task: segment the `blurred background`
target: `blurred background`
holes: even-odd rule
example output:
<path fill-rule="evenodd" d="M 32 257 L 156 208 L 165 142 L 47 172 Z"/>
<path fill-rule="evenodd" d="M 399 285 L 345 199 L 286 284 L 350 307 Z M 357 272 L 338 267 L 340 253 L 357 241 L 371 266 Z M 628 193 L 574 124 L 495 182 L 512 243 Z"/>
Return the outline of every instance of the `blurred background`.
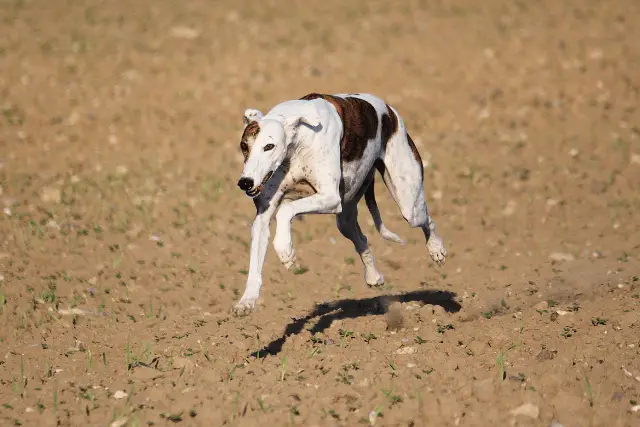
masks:
<path fill-rule="evenodd" d="M 638 400 L 638 309 L 640 174 L 640 3 L 632 0 L 599 1 L 322 1 L 69 1 L 3 0 L 0 4 L 0 195 L 3 213 L 0 217 L 0 339 L 7 355 L 1 363 L 0 416 L 8 424 L 78 425 L 110 421 L 119 426 L 174 421 L 191 425 L 254 424 L 281 421 L 304 425 L 353 425 L 358 422 L 385 425 L 477 425 L 515 419 L 522 425 L 632 425 Z M 424 160 L 427 203 L 451 255 L 443 269 L 431 265 L 420 231 L 409 229 L 382 184 L 376 187 L 386 224 L 409 242 L 403 248 L 380 240 L 365 208 L 359 220 L 388 284 L 382 289 L 366 289 L 358 257 L 327 215 L 294 222 L 294 240 L 302 266 L 295 273 L 285 271 L 269 248 L 260 307 L 248 321 L 230 318 L 227 311 L 244 290 L 254 205 L 235 185 L 243 165 L 239 145 L 245 108 L 267 111 L 275 104 L 311 93 L 372 92 L 399 110 Z M 317 302 L 390 296 L 418 290 L 450 291 L 462 308 L 451 314 L 426 297 L 402 302 L 406 328 L 393 335 L 382 317 L 364 309 L 329 318 L 327 312 L 306 320 L 331 325 L 310 331 L 310 327 L 287 329 L 292 317 L 304 317 Z M 496 359 L 501 353 L 507 374 L 498 379 Z M 247 355 L 266 345 L 262 359 Z"/>

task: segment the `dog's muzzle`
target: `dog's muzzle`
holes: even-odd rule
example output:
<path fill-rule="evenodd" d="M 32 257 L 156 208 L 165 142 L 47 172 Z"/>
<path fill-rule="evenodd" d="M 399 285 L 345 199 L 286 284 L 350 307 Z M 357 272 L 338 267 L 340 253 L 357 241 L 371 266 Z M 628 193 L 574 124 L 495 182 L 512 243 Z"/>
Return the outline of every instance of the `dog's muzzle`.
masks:
<path fill-rule="evenodd" d="M 253 179 L 249 178 L 241 178 L 238 182 L 238 186 L 241 190 L 245 191 L 246 195 L 252 198 L 256 197 L 264 190 L 264 186 L 273 175 L 273 171 L 270 171 L 263 179 L 260 185 L 253 189 L 254 183 Z"/>

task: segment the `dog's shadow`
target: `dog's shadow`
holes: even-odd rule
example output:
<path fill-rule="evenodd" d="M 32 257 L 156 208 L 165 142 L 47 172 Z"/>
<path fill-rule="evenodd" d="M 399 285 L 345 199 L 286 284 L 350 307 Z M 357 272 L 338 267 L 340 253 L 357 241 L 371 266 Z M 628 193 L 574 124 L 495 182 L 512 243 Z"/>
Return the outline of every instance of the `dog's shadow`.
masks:
<path fill-rule="evenodd" d="M 252 353 L 251 357 L 264 358 L 269 355 L 277 355 L 281 351 L 286 339 L 290 335 L 300 333 L 309 321 L 318 318 L 317 322 L 309 331 L 313 334 L 324 331 L 331 325 L 333 321 L 342 319 L 384 314 L 391 303 L 397 301 L 401 303 L 414 301 L 432 305 L 439 305 L 447 312 L 454 313 L 460 311 L 461 306 L 455 299 L 456 294 L 448 291 L 428 290 L 422 290 L 396 295 L 384 295 L 375 297 L 359 299 L 344 299 L 329 303 L 318 304 L 312 312 L 303 317 L 295 319 L 287 325 L 282 336 L 276 339 L 261 349 Z"/>

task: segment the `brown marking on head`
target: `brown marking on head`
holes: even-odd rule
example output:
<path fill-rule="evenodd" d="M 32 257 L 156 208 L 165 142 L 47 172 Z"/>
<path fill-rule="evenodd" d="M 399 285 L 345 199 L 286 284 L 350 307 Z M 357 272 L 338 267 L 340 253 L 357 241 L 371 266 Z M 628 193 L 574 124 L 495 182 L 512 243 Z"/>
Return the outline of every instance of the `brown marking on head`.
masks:
<path fill-rule="evenodd" d="M 387 109 L 387 113 L 383 114 L 381 119 L 382 123 L 382 128 L 381 132 L 382 144 L 383 148 L 385 148 L 390 138 L 397 132 L 398 126 L 398 120 L 397 116 L 393 110 L 386 104 Z"/>
<path fill-rule="evenodd" d="M 421 175 L 423 179 L 424 177 L 424 169 L 421 157 L 416 146 L 411 138 L 407 132 L 407 140 L 414 157 L 421 169 Z"/>
<path fill-rule="evenodd" d="M 244 130 L 241 139 L 240 146 L 242 153 L 244 157 L 244 162 L 246 163 L 252 145 L 260 131 L 259 125 L 257 121 L 252 121 L 247 124 Z"/>
<path fill-rule="evenodd" d="M 301 98 L 301 100 L 311 100 L 320 98 L 331 103 L 336 109 L 343 123 L 343 134 L 340 142 L 341 160 L 350 162 L 361 158 L 369 140 L 375 138 L 378 128 L 378 116 L 374 107 L 369 103 L 363 99 L 352 97 L 343 98 L 330 95 L 315 93 L 311 93 Z"/>

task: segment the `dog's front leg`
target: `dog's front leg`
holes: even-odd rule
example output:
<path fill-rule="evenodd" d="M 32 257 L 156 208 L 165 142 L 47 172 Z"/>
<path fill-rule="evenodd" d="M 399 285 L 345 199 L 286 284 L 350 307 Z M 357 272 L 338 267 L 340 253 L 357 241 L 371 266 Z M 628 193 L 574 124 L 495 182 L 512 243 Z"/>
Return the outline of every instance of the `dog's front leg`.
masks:
<path fill-rule="evenodd" d="M 273 198 L 268 206 L 263 206 L 261 200 L 256 201 L 256 204 L 258 212 L 254 220 L 251 231 L 251 241 L 249 270 L 245 290 L 239 302 L 233 308 L 233 313 L 237 316 L 245 316 L 249 314 L 254 310 L 256 302 L 258 298 L 262 284 L 262 270 L 268 246 L 270 234 L 269 224 L 279 203 L 278 199 Z"/>
<path fill-rule="evenodd" d="M 295 264 L 296 258 L 295 251 L 293 247 L 291 233 L 291 224 L 292 220 L 296 215 L 303 214 L 336 214 L 342 212 L 341 198 L 336 184 L 335 188 L 329 187 L 324 193 L 321 188 L 316 194 L 281 206 L 276 215 L 277 224 L 275 237 L 273 242 L 274 248 L 279 258 L 286 268 L 289 269 Z"/>

